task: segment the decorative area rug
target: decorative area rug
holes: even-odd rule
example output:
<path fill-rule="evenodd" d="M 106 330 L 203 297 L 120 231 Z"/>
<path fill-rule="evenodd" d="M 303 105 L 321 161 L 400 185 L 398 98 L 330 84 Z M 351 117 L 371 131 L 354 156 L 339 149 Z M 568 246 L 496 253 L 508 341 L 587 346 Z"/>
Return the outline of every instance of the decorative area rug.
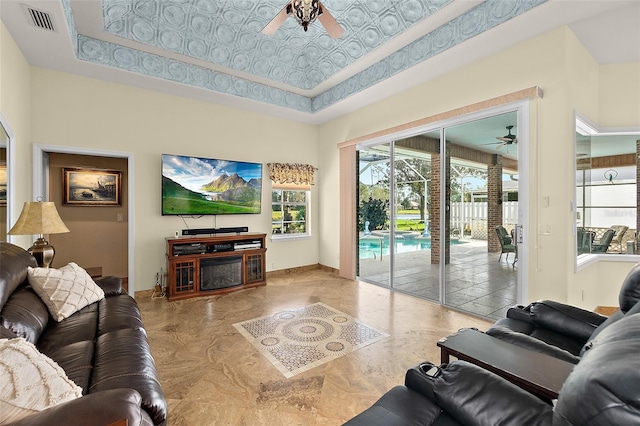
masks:
<path fill-rule="evenodd" d="M 386 333 L 364 324 L 350 316 L 321 303 L 316 303 L 301 308 L 279 312 L 272 315 L 233 324 L 235 328 L 245 337 L 287 378 L 308 370 L 388 337 Z"/>

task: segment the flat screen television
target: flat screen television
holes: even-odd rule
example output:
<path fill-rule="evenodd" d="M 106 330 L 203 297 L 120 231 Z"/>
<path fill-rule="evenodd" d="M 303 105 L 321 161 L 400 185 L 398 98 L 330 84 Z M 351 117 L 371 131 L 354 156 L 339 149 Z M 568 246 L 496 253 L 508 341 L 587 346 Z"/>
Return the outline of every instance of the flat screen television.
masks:
<path fill-rule="evenodd" d="M 207 215 L 230 214 L 260 214 L 261 208 L 262 164 L 187 156 L 162 154 L 162 215 Z"/>

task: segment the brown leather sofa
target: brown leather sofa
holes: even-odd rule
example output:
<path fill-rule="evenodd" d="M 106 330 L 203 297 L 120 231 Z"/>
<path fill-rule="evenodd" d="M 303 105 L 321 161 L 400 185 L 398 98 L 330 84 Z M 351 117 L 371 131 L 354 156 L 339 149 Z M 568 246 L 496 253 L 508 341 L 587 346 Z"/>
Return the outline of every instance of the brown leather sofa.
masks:
<path fill-rule="evenodd" d="M 54 360 L 72 381 L 83 389 L 82 397 L 57 405 L 24 418 L 15 424 L 22 425 L 107 425 L 125 420 L 130 425 L 165 425 L 167 421 L 167 404 L 157 374 L 155 365 L 137 304 L 134 299 L 124 292 L 121 279 L 113 276 L 95 280 L 105 293 L 105 298 L 87 306 L 60 322 L 56 322 L 51 316 L 46 306 L 30 286 L 27 277 L 27 266 L 36 266 L 35 259 L 23 249 L 3 241 L 0 245 L 0 338 L 11 338 L 22 337 L 34 344 L 38 350 Z"/>

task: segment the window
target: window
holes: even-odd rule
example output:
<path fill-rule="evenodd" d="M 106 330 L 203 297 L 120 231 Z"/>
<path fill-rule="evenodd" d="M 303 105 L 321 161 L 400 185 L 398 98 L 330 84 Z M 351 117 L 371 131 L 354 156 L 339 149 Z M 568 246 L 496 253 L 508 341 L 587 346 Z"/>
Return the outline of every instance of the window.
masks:
<path fill-rule="evenodd" d="M 632 166 L 621 167 L 580 170 L 577 177 L 577 211 L 576 218 L 578 227 L 599 227 L 605 230 L 614 225 L 623 225 L 635 230 L 636 220 L 636 167 Z"/>
<path fill-rule="evenodd" d="M 308 224 L 309 191 L 305 190 L 292 190 L 274 189 L 272 192 L 272 235 L 309 235 Z"/>
<path fill-rule="evenodd" d="M 637 172 L 640 161 L 637 154 L 640 141 L 638 132 L 600 133 L 583 119 L 576 117 L 575 151 L 576 159 L 576 203 L 575 218 L 576 224 L 577 264 L 578 268 L 591 262 L 593 257 L 586 255 L 593 253 L 639 254 L 634 242 L 637 232 L 638 214 L 640 210 L 638 203 Z M 611 229 L 615 232 L 613 239 L 604 237 L 606 232 Z"/>

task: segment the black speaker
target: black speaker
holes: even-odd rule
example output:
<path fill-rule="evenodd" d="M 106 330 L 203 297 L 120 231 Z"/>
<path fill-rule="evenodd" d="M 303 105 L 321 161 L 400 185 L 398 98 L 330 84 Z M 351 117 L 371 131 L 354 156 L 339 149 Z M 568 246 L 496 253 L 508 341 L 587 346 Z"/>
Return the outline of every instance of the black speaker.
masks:
<path fill-rule="evenodd" d="M 236 227 L 214 228 L 187 229 L 182 229 L 182 235 L 201 235 L 212 234 L 231 233 L 235 233 L 248 232 L 248 227 Z"/>
<path fill-rule="evenodd" d="M 232 227 L 218 228 L 215 233 L 235 233 L 248 232 L 248 227 L 244 226 L 246 227 Z"/>

